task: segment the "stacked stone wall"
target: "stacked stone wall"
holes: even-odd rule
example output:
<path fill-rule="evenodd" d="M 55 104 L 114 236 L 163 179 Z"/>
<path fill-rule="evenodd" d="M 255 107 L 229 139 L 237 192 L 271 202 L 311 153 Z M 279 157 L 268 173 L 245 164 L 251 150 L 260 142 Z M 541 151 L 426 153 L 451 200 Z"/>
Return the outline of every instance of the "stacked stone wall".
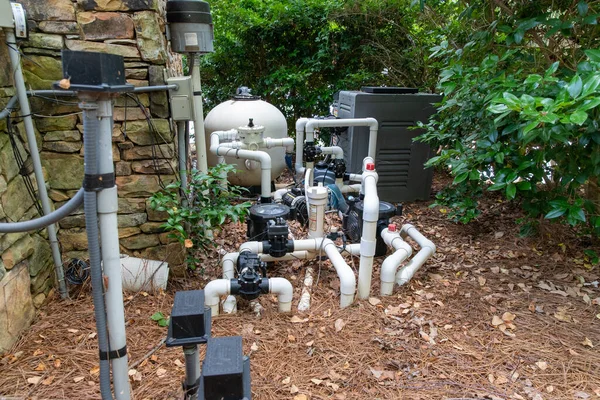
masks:
<path fill-rule="evenodd" d="M 104 52 L 124 56 L 127 82 L 139 87 L 164 84 L 164 76 L 180 73 L 181 59 L 169 52 L 165 37 L 164 8 L 166 0 L 17 0 L 27 10 L 30 34 L 28 41 L 19 41 L 27 89 L 51 89 L 51 85 L 62 78 L 60 53 L 63 49 Z M 119 192 L 119 220 L 121 251 L 126 254 L 167 261 L 174 266 L 182 263 L 183 253 L 178 245 L 170 242 L 160 227 L 166 216 L 149 209 L 148 197 L 160 190 L 160 182 L 169 183 L 175 179 L 176 151 L 166 92 L 137 95 L 146 111 L 141 110 L 133 99 L 123 96 L 116 99 L 114 105 L 113 155 Z M 52 293 L 55 282 L 53 262 L 46 231 L 0 235 L 0 331 L 9 333 L 0 337 L 0 353 L 8 349 L 22 330 L 30 324 L 36 311 Z M 81 186 L 83 171 L 82 123 L 76 99 L 58 98 L 59 102 L 33 96 L 30 100 L 45 179 L 53 207 L 58 207 L 72 197 Z M 37 189 L 32 171 L 19 171 L 9 139 L 7 121 L 0 121 L 0 221 L 24 221 L 39 216 L 31 197 L 27 192 L 22 174 L 29 175 Z M 59 223 L 58 237 L 64 260 L 87 257 L 87 244 L 83 211 L 79 211 Z M 15 93 L 10 68 L 0 68 L 0 110 Z M 22 159 L 27 159 L 28 149 L 23 125 L 16 111 L 10 123 Z M 0 31 L 0 58 L 8 62 L 6 40 Z M 151 131 L 146 117 L 151 117 L 158 136 Z"/>

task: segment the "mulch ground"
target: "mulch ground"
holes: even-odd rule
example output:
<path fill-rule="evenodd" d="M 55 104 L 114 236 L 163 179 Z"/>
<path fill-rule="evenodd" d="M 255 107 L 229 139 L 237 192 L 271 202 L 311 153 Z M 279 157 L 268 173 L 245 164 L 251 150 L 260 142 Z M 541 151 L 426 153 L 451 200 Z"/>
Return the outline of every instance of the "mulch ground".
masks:
<path fill-rule="evenodd" d="M 379 297 L 379 265 L 375 265 L 371 299 L 357 302 L 347 309 L 339 310 L 339 283 L 330 262 L 280 263 L 270 275 L 289 278 L 295 289 L 295 311 L 306 265 L 311 265 L 319 275 L 312 292 L 312 305 L 309 313 L 278 314 L 274 296 L 261 296 L 264 313 L 258 315 L 240 301 L 238 314 L 214 318 L 212 336 L 243 335 L 244 350 L 251 358 L 253 399 L 286 399 L 600 399 L 600 297 L 598 269 L 583 256 L 585 243 L 567 230 L 549 225 L 542 236 L 520 239 L 515 221 L 522 216 L 518 209 L 492 196 L 485 199 L 481 218 L 468 226 L 451 223 L 439 210 L 428 208 L 428 203 L 406 204 L 404 216 L 393 218 L 397 224 L 411 223 L 438 245 L 438 251 L 407 286 L 396 288 L 393 296 Z M 90 290 L 88 285 L 78 289 L 69 302 L 55 298 L 40 311 L 35 322 L 9 353 L 0 359 L 0 395 L 42 399 L 99 399 L 97 347 Z M 182 349 L 159 346 L 167 331 L 149 317 L 159 311 L 168 316 L 176 290 L 200 288 L 219 275 L 219 252 L 208 258 L 203 276 L 196 274 L 172 280 L 167 292 L 126 294 L 127 335 L 133 394 L 136 399 L 182 399 L 181 381 L 185 373 Z M 233 251 L 244 239 L 245 227 L 234 224 L 217 240 L 222 251 Z M 296 237 L 304 237 L 295 224 Z M 352 264 L 358 269 L 358 258 Z"/>

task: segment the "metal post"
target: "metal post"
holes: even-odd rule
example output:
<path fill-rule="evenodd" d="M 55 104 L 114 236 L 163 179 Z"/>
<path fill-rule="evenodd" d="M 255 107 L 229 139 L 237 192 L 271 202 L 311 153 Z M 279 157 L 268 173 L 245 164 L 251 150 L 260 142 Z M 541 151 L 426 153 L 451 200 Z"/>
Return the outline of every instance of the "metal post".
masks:
<path fill-rule="evenodd" d="M 194 96 L 194 113 L 195 117 L 194 122 L 195 141 L 196 149 L 197 169 L 201 172 L 205 173 L 208 171 L 207 156 L 207 150 L 204 125 L 203 109 L 201 88 L 200 65 L 200 53 L 195 53 L 190 55 L 193 61 L 192 72 L 192 80 Z"/>
<path fill-rule="evenodd" d="M 118 351 L 118 355 L 111 360 L 115 396 L 117 400 L 130 400 L 130 389 L 128 373 L 128 358 L 125 350 L 126 346 L 125 319 L 124 314 L 119 241 L 117 217 L 118 207 L 117 186 L 113 183 L 113 187 L 104 189 L 98 192 L 97 198 L 100 232 L 101 250 L 105 280 L 105 298 L 110 348 L 113 352 Z M 101 176 L 114 177 L 114 169 L 112 147 L 112 136 L 113 124 L 112 103 L 108 95 L 103 94 L 98 102 L 98 117 L 100 121 L 98 144 L 98 172 Z"/>
<path fill-rule="evenodd" d="M 5 29 L 6 40 L 9 46 L 9 54 L 13 70 L 14 82 L 25 126 L 26 134 L 35 175 L 38 192 L 44 215 L 51 213 L 51 208 L 44 179 L 40 157 L 35 135 L 35 132 L 22 71 L 14 30 L 10 29 Z M 68 292 L 64 276 L 61 254 L 57 237 L 55 224 L 47 226 L 47 230 L 53 257 L 60 295 L 64 299 L 68 298 Z"/>
<path fill-rule="evenodd" d="M 177 124 L 178 151 L 179 170 L 181 185 L 182 195 L 186 196 L 185 195 L 185 191 L 187 188 L 187 158 L 188 158 L 186 141 L 187 139 L 187 133 L 188 121 L 179 121 Z"/>

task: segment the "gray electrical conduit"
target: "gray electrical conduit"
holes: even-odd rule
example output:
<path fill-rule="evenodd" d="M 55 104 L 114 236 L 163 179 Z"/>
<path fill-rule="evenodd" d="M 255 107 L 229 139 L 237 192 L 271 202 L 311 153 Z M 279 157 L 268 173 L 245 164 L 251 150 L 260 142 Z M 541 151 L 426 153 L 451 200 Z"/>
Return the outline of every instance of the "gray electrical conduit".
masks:
<path fill-rule="evenodd" d="M 78 94 L 74 91 L 62 90 L 31 90 L 27 91 L 27 95 L 32 97 L 39 96 L 52 96 L 50 95 L 59 96 L 74 97 Z M 144 93 L 156 91 L 165 91 L 178 88 L 178 85 L 172 84 L 170 85 L 162 85 L 141 87 L 137 87 L 133 89 L 133 93 Z M 11 113 L 15 106 L 19 98 L 15 95 L 9 101 L 5 107 L 0 113 L 0 120 L 4 119 Z"/>
<path fill-rule="evenodd" d="M 66 217 L 73 212 L 83 203 L 84 197 L 84 190 L 82 188 L 75 194 L 76 195 L 61 207 L 51 213 L 35 219 L 23 222 L 7 223 L 0 223 L 0 233 L 12 233 L 34 231 L 41 229 L 53 224 Z"/>
<path fill-rule="evenodd" d="M 106 313 L 104 298 L 103 281 L 99 240 L 99 232 L 97 210 L 97 193 L 93 191 L 84 191 L 84 205 L 86 229 L 87 235 L 94 310 L 98 335 L 98 345 L 100 354 L 107 354 L 109 347 Z M 98 173 L 97 150 L 97 140 L 99 129 L 99 122 L 97 116 L 97 109 L 83 109 L 84 139 L 84 166 L 85 174 L 94 176 Z M 112 400 L 110 373 L 110 362 L 106 356 L 105 359 L 100 358 L 100 392 L 103 400 Z"/>

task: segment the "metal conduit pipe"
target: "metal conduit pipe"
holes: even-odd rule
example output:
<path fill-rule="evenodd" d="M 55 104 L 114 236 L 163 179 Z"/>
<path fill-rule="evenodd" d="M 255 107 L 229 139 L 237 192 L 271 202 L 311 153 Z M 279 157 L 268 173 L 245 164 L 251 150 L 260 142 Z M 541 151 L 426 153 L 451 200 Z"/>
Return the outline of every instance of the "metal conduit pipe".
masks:
<path fill-rule="evenodd" d="M 421 248 L 419 252 L 402 268 L 396 273 L 396 281 L 400 286 L 406 284 L 429 258 L 436 252 L 436 245 L 424 236 L 411 224 L 406 224 L 402 226 L 400 234 L 402 238 L 411 237 Z"/>
<path fill-rule="evenodd" d="M 395 249 L 395 252 L 385 258 L 381 266 L 381 287 L 380 292 L 382 296 L 392 295 L 397 271 L 402 262 L 409 258 L 412 254 L 412 247 L 402 239 L 399 233 L 390 231 L 386 227 L 381 234 L 384 241 L 387 245 Z"/>
<path fill-rule="evenodd" d="M 61 90 L 30 90 L 26 91 L 27 95 L 32 97 L 39 96 L 49 96 L 74 97 L 78 95 L 75 91 Z M 163 85 L 139 87 L 134 88 L 133 93 L 143 93 L 159 91 L 178 90 L 178 85 L 174 84 L 170 85 Z M 9 101 L 5 107 L 0 113 L 0 120 L 6 118 L 12 111 L 18 100 L 18 96 L 14 95 Z"/>
<path fill-rule="evenodd" d="M 92 288 L 92 293 L 97 332 L 99 352 L 105 354 L 109 349 L 106 311 L 104 300 L 103 275 L 101 263 L 98 222 L 97 217 L 97 193 L 91 190 L 84 193 L 84 207 L 90 266 L 90 273 Z M 83 104 L 79 104 L 83 111 L 84 139 L 84 173 L 92 176 L 98 174 L 97 149 L 97 141 L 99 129 L 97 114 L 97 104 Z M 100 359 L 99 365 L 100 369 L 99 379 L 101 395 L 103 400 L 113 399 L 111 390 L 110 369 L 109 359 Z"/>
<path fill-rule="evenodd" d="M 16 46 L 16 41 L 14 30 L 10 29 L 5 29 L 5 38 L 7 43 L 14 44 L 16 47 L 8 46 L 8 50 L 10 61 L 12 68 L 12 74 L 25 128 L 25 131 L 38 191 L 38 194 L 44 216 L 52 212 L 46 186 L 39 152 L 37 144 L 31 111 L 26 92 L 26 88 L 22 70 L 19 50 Z M 55 224 L 51 224 L 46 227 L 48 234 L 48 239 L 50 243 L 52 256 L 60 294 L 63 299 L 68 298 L 68 292 L 65 280 L 61 254 L 57 237 L 56 228 Z"/>
<path fill-rule="evenodd" d="M 0 233 L 13 233 L 31 231 L 42 229 L 52 224 L 54 224 L 66 217 L 82 205 L 84 200 L 84 190 L 80 189 L 75 195 L 75 196 L 62 206 L 49 214 L 43 216 L 32 220 L 13 223 L 0 223 Z"/>

